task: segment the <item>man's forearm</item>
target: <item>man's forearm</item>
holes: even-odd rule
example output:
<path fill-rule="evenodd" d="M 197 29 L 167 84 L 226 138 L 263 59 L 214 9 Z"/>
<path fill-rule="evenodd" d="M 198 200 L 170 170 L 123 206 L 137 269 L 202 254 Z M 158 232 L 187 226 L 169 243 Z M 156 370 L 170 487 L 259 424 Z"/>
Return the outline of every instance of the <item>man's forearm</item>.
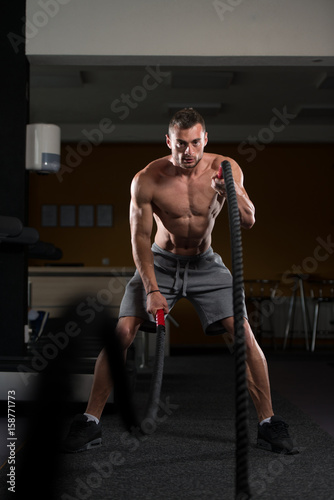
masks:
<path fill-rule="evenodd" d="M 236 188 L 237 199 L 240 216 L 240 222 L 242 227 L 249 229 L 254 225 L 255 221 L 255 208 L 253 204 L 245 193 L 240 189 L 240 190 Z"/>
<path fill-rule="evenodd" d="M 145 289 L 146 293 L 149 293 L 150 291 L 158 289 L 158 285 L 156 279 L 154 268 L 154 261 L 153 254 L 151 248 L 151 242 L 150 238 L 143 237 L 137 236 L 132 237 L 132 246 L 133 256 L 134 262 L 142 279 Z"/>

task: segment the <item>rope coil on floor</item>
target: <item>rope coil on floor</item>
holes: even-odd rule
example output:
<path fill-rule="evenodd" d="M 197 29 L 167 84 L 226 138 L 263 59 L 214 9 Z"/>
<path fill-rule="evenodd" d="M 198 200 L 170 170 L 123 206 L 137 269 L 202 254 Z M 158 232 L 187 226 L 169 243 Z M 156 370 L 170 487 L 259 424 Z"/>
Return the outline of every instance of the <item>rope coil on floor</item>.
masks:
<path fill-rule="evenodd" d="M 244 301 L 243 284 L 243 259 L 241 233 L 239 212 L 231 165 L 228 161 L 222 161 L 221 166 L 227 194 L 232 260 L 233 290 L 234 326 L 235 366 L 235 382 L 236 386 L 235 391 L 236 427 L 236 500 L 245 500 L 251 498 L 248 475 L 248 393 L 246 375 L 246 349 L 244 331 L 244 312 L 243 305 Z"/>

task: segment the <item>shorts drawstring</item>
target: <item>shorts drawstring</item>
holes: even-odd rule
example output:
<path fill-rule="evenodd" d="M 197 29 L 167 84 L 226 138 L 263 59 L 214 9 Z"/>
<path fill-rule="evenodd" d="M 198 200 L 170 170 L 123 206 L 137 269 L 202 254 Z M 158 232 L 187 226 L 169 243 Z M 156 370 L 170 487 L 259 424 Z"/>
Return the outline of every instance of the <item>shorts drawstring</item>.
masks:
<path fill-rule="evenodd" d="M 188 280 L 189 263 L 191 262 L 187 261 L 184 270 L 184 278 L 183 283 L 182 296 L 186 297 L 186 291 Z"/>
<path fill-rule="evenodd" d="M 172 264 L 173 269 L 176 261 L 176 265 L 175 278 L 173 288 L 174 293 L 178 293 L 181 286 L 182 279 L 180 275 L 182 270 L 184 269 L 182 289 L 182 296 L 185 297 L 187 296 L 187 289 L 189 274 L 189 266 L 191 262 L 195 267 L 197 262 L 201 262 L 206 256 L 210 256 L 214 253 L 211 247 L 210 247 L 202 254 L 187 256 L 172 253 L 162 249 L 155 243 L 152 244 L 152 250 L 154 254 L 162 255 L 164 259 L 168 259 Z"/>
<path fill-rule="evenodd" d="M 179 259 L 177 259 L 177 263 L 175 279 L 174 287 L 174 291 L 177 292 L 179 287 L 180 277 L 180 263 Z"/>
<path fill-rule="evenodd" d="M 190 261 L 186 261 L 184 269 L 183 283 L 182 292 L 182 296 L 186 298 L 186 292 L 188 281 L 188 274 Z M 177 263 L 176 268 L 176 273 L 174 287 L 174 291 L 177 292 L 179 288 L 181 279 L 180 276 L 180 271 L 181 267 L 180 260 L 176 259 Z"/>

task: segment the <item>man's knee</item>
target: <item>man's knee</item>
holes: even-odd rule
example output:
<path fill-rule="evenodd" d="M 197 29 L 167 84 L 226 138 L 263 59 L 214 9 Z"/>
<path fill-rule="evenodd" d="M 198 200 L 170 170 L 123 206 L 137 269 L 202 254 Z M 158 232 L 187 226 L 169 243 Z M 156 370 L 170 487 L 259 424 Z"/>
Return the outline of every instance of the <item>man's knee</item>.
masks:
<path fill-rule="evenodd" d="M 234 340 L 234 317 L 228 317 L 221 321 L 226 332 L 224 335 L 231 342 L 233 338 L 233 342 Z M 253 342 L 253 338 L 255 341 L 255 338 L 249 323 L 247 319 L 245 317 L 243 323 L 245 339 L 247 346 L 251 346 Z"/>
<path fill-rule="evenodd" d="M 122 346 L 125 350 L 129 348 L 133 341 L 135 337 L 139 327 L 140 323 L 136 322 L 133 318 L 120 318 L 116 327 L 116 334 L 119 338 Z"/>
<path fill-rule="evenodd" d="M 225 318 L 222 320 L 222 324 L 224 328 L 227 332 L 228 334 L 233 335 L 234 333 L 234 317 L 232 316 L 230 317 Z M 250 331 L 252 333 L 248 320 L 245 317 L 244 319 L 243 325 L 246 332 Z"/>
<path fill-rule="evenodd" d="M 226 332 L 229 336 L 233 336 L 234 334 L 234 319 L 233 317 L 229 317 L 222 320 L 222 322 L 223 327 L 226 331 Z"/>

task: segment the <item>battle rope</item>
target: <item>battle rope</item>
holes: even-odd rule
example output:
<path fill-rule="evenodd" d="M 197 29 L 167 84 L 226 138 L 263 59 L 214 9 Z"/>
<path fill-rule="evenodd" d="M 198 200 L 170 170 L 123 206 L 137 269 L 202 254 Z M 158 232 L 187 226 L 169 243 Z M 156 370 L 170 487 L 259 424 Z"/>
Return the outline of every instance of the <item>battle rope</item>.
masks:
<path fill-rule="evenodd" d="M 140 420 L 136 409 L 133 400 L 123 361 L 123 356 L 119 354 L 119 348 L 116 344 L 114 337 L 113 346 L 108 348 L 108 343 L 105 344 L 109 357 L 110 366 L 115 385 L 115 389 L 117 392 L 117 399 L 119 403 L 119 407 L 122 418 L 128 430 L 133 431 L 141 430 L 145 434 L 151 434 L 153 424 L 156 418 L 159 407 L 162 382 L 164 365 L 165 327 L 164 311 L 161 309 L 156 312 L 156 344 L 154 362 L 148 399 L 144 418 Z"/>
<path fill-rule="evenodd" d="M 147 406 L 145 419 L 151 419 L 154 421 L 157 415 L 159 405 L 162 381 L 163 376 L 164 358 L 165 332 L 165 324 L 164 313 L 162 309 L 159 309 L 156 314 L 156 343 L 155 356 L 151 384 Z"/>
<path fill-rule="evenodd" d="M 244 331 L 243 284 L 243 263 L 242 246 L 239 211 L 231 166 L 229 162 L 225 160 L 221 163 L 221 167 L 218 175 L 221 179 L 221 172 L 223 175 L 227 194 L 232 260 L 233 290 L 234 326 L 235 366 L 235 372 L 236 438 L 236 499 L 241 500 L 251 499 L 248 476 L 248 394 L 246 376 L 246 351 Z"/>
<path fill-rule="evenodd" d="M 224 161 L 221 165 L 227 193 L 232 256 L 234 318 L 236 375 L 236 500 L 245 500 L 251 498 L 248 481 L 248 397 L 245 366 L 246 354 L 243 323 L 243 277 L 242 248 L 239 213 L 230 162 Z M 58 355 L 48 363 L 40 378 L 40 386 L 36 400 L 36 411 L 31 413 L 40 415 L 40 420 L 32 419 L 28 435 L 36 435 L 38 423 L 38 433 L 48 435 L 50 427 L 58 432 L 52 432 L 49 440 L 33 441 L 31 446 L 25 446 L 24 466 L 20 475 L 21 480 L 18 485 L 18 498 L 26 498 L 27 486 L 38 457 L 51 455 L 54 459 L 58 455 L 54 453 L 58 442 L 63 419 L 59 408 L 66 407 L 65 393 L 70 392 L 68 379 L 77 349 L 74 344 L 78 341 L 69 335 L 67 347 L 59 350 Z M 94 324 L 87 327 L 87 323 L 77 312 L 77 304 L 73 304 L 70 308 L 71 313 L 63 317 L 65 325 L 76 325 L 78 333 L 94 329 L 94 334 L 104 342 L 112 374 L 120 401 L 120 410 L 124 423 L 130 430 L 138 426 L 137 413 L 134 407 L 125 370 L 121 346 L 118 338 L 115 334 L 115 325 L 106 313 L 94 315 Z M 157 334 L 155 359 L 145 419 L 155 419 L 158 409 L 162 381 L 164 358 L 165 327 L 163 310 L 157 312 L 156 322 Z M 56 480 L 55 467 L 50 465 L 50 460 L 43 460 L 41 476 L 46 477 L 50 492 L 48 498 L 53 498 L 52 480 Z M 43 489 L 43 499 L 47 490 Z M 50 424 L 51 415 L 55 418 Z"/>

